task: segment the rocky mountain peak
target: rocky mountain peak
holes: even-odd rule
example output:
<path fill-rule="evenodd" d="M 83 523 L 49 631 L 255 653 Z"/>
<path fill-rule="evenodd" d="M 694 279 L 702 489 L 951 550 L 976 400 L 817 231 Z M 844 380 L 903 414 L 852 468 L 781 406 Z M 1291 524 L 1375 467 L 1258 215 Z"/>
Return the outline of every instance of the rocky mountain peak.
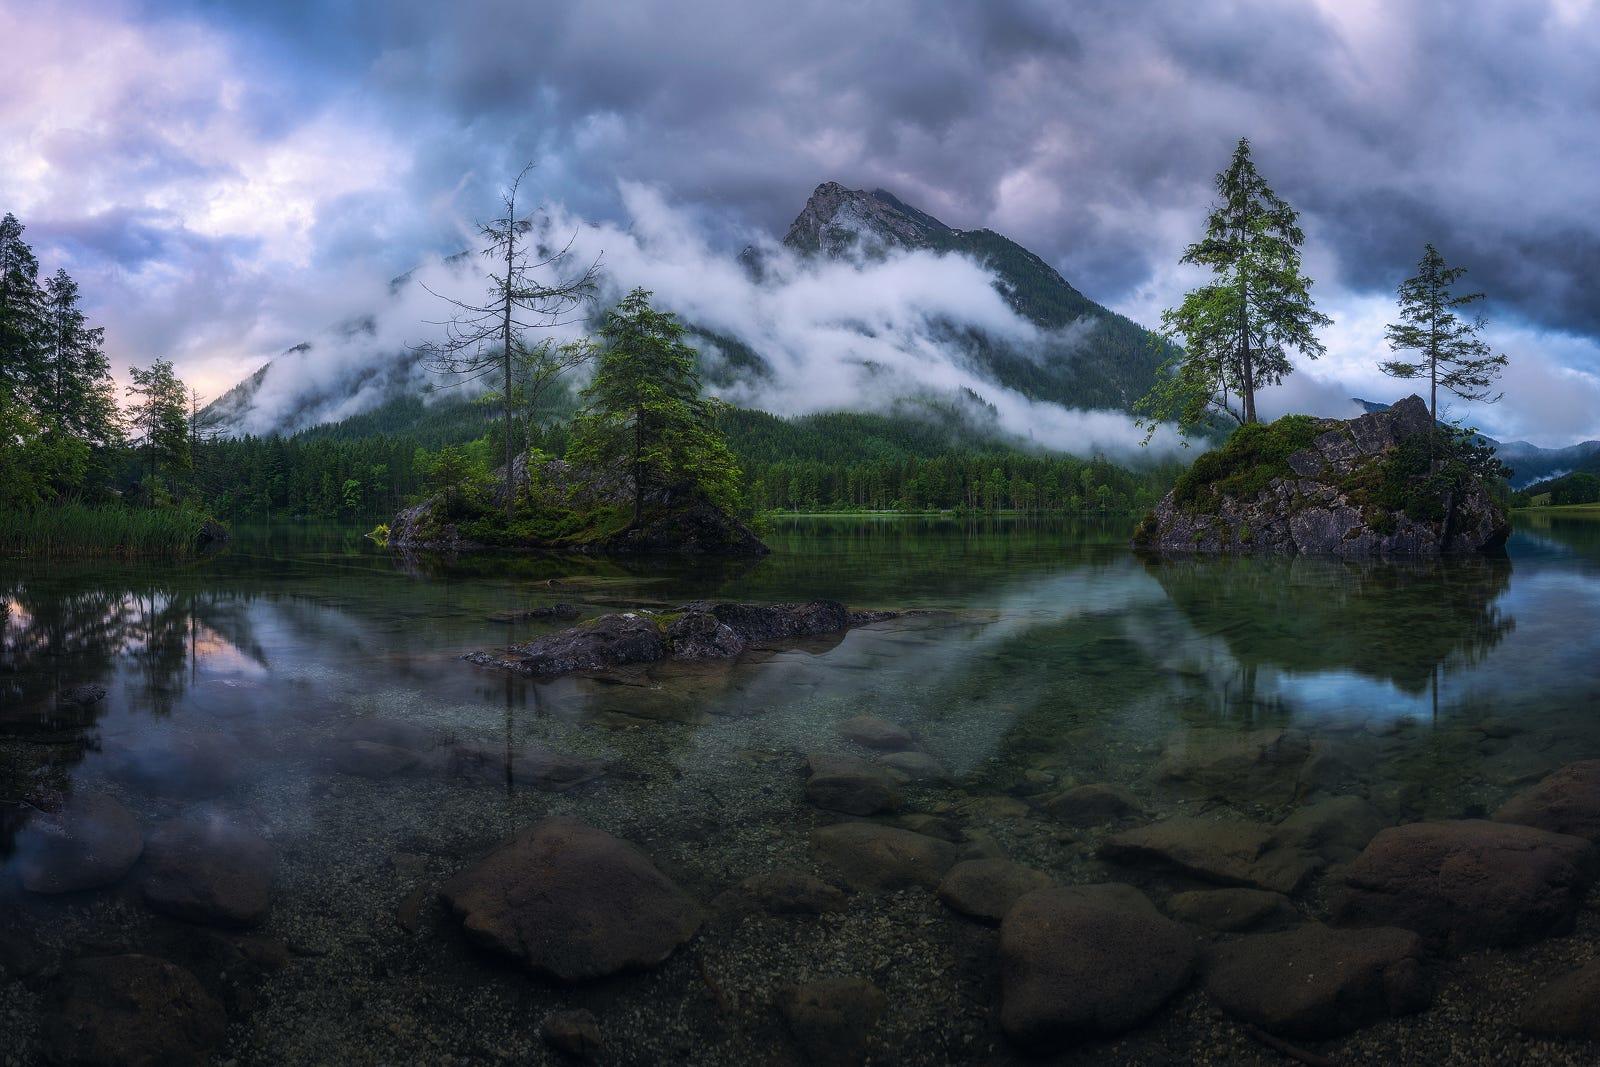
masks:
<path fill-rule="evenodd" d="M 816 188 L 784 237 L 783 244 L 804 254 L 844 255 L 858 252 L 879 256 L 892 248 L 927 248 L 937 236 L 955 232 L 939 220 L 906 204 L 883 189 L 870 191 L 849 189 L 837 182 L 827 181 Z"/>

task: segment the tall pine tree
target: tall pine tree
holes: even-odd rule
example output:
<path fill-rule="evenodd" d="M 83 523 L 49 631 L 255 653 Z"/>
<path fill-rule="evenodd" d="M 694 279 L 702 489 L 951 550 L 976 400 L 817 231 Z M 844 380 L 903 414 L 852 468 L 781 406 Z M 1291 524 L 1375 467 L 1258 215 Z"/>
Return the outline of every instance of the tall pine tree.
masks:
<path fill-rule="evenodd" d="M 41 377 L 41 340 L 44 316 L 44 295 L 38 283 L 38 262 L 32 249 L 23 238 L 25 227 L 9 212 L 0 221 L 0 384 L 16 402 L 32 405 L 38 400 L 34 393 Z"/>
<path fill-rule="evenodd" d="M 1453 295 L 1452 288 L 1467 269 L 1448 266 L 1433 244 L 1427 244 L 1416 274 L 1398 286 L 1400 321 L 1387 325 L 1385 333 L 1392 351 L 1416 351 L 1417 360 L 1390 360 L 1379 363 L 1385 373 L 1400 379 L 1428 378 L 1430 387 L 1430 413 L 1438 421 L 1438 392 L 1440 387 L 1464 400 L 1495 402 L 1502 394 L 1493 393 L 1494 384 L 1508 361 L 1506 355 L 1494 353 L 1481 336 L 1487 322 L 1480 316 L 1467 321 L 1456 312 L 1484 299 L 1482 292 Z"/>
<path fill-rule="evenodd" d="M 602 346 L 594 378 L 582 393 L 587 407 L 575 421 L 567 458 L 597 471 L 616 470 L 631 481 L 634 523 L 642 519 L 647 501 L 658 492 L 676 499 L 699 493 L 726 509 L 737 505 L 741 471 L 716 424 L 721 402 L 702 397 L 694 350 L 683 341 L 684 328 L 673 315 L 652 309 L 649 292 L 636 288 L 604 317 L 600 332 Z"/>
<path fill-rule="evenodd" d="M 1314 331 L 1332 321 L 1316 310 L 1310 295 L 1311 280 L 1301 272 L 1300 248 L 1304 240 L 1296 211 L 1276 195 L 1255 168 L 1248 139 L 1240 139 L 1228 167 L 1215 178 L 1219 201 L 1209 214 L 1205 237 L 1187 248 L 1180 262 L 1210 267 L 1215 280 L 1186 294 L 1180 306 L 1163 312 L 1163 335 L 1182 344 L 1184 350 L 1166 364 L 1156 386 L 1136 408 L 1151 429 L 1158 423 L 1172 418 L 1185 433 L 1203 425 L 1217 411 L 1242 424 L 1257 423 L 1256 394 L 1261 387 L 1278 383 L 1293 370 L 1289 356 L 1295 351 L 1314 359 L 1325 351 Z"/>
<path fill-rule="evenodd" d="M 88 326 L 79 305 L 79 290 L 75 281 L 61 268 L 45 282 L 41 338 L 40 379 L 36 393 L 39 412 L 60 430 L 97 447 L 112 444 L 120 437 L 114 391 L 108 360 L 103 351 L 104 328 Z"/>
<path fill-rule="evenodd" d="M 147 465 L 147 492 L 154 500 L 159 492 L 174 489 L 191 467 L 191 459 L 186 386 L 176 375 L 171 361 L 158 359 L 148 368 L 130 367 L 131 384 L 125 392 L 133 400 L 129 414 L 129 422 L 136 434 Z"/>

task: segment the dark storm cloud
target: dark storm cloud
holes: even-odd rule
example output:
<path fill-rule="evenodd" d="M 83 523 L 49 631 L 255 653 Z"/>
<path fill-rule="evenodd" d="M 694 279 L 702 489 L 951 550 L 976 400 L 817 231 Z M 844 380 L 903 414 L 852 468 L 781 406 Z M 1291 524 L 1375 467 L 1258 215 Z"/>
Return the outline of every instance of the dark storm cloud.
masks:
<path fill-rule="evenodd" d="M 992 226 L 1046 256 L 1078 287 L 1107 303 L 1152 308 L 1175 295 L 1172 262 L 1198 231 L 1215 173 L 1240 135 L 1252 137 L 1263 172 L 1303 213 L 1323 300 L 1390 293 L 1431 240 L 1491 295 L 1490 316 L 1526 327 L 1600 336 L 1600 304 L 1590 290 L 1600 259 L 1600 145 L 1591 128 L 1600 100 L 1600 13 L 1590 0 L 1500 0 L 1496 3 L 1242 0 L 928 2 L 807 0 L 781 5 L 709 0 L 650 3 L 528 3 L 523 0 L 330 0 L 107 3 L 97 9 L 134 27 L 202 26 L 227 42 L 238 80 L 224 100 L 203 76 L 182 92 L 163 85 L 127 107 L 157 115 L 120 132 L 114 121 L 78 140 L 46 130 L 58 166 L 100 193 L 119 180 L 136 194 L 166 182 L 201 183 L 193 169 L 229 166 L 162 132 L 221 109 L 255 141 L 291 140 L 318 115 L 335 108 L 349 127 L 370 126 L 399 151 L 381 187 L 333 189 L 304 214 L 305 260 L 322 270 L 392 269 L 459 240 L 459 223 L 491 205 L 495 185 L 527 158 L 539 159 L 538 189 L 590 219 L 620 218 L 619 180 L 650 183 L 737 246 L 752 228 L 780 234 L 818 181 L 885 187 L 958 227 Z M 65 210 L 53 200 L 38 225 L 49 230 Z M 98 137 L 110 146 L 102 166 L 93 159 Z M 1563 358 L 1591 362 L 1582 344 Z"/>

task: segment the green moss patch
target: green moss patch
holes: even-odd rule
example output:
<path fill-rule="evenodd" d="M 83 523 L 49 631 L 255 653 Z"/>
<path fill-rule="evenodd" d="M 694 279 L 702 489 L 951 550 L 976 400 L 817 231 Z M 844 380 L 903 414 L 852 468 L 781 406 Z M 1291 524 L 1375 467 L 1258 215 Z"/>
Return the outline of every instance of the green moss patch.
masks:
<path fill-rule="evenodd" d="M 1239 427 L 1222 446 L 1199 457 L 1178 480 L 1173 489 L 1174 502 L 1180 508 L 1190 511 L 1205 510 L 1221 497 L 1249 498 L 1265 490 L 1274 479 L 1294 476 L 1287 462 L 1291 455 L 1310 446 L 1314 439 L 1328 428 L 1325 421 L 1311 416 L 1287 415 L 1269 424 L 1252 424 Z"/>

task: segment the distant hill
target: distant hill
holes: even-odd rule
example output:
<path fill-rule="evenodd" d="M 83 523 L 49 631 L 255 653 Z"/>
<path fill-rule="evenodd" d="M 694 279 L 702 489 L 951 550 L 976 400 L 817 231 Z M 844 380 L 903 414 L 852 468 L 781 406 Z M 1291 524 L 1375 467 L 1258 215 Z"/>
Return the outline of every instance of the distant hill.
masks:
<path fill-rule="evenodd" d="M 1498 457 L 1514 470 L 1510 485 L 1519 489 L 1571 472 L 1600 473 L 1600 441 L 1587 441 L 1560 448 L 1548 448 L 1521 441 L 1501 442 L 1485 436 L 1484 439 L 1494 445 Z M 1390 405 L 1357 398 L 1352 398 L 1367 412 L 1386 410 Z"/>
<path fill-rule="evenodd" d="M 817 187 L 783 238 L 783 244 L 803 257 L 881 257 L 904 249 L 963 255 L 992 271 L 1003 299 L 1046 334 L 1044 344 L 1023 350 L 1004 340 L 952 325 L 940 339 L 952 358 L 967 365 L 978 377 L 1035 399 L 1071 407 L 1126 410 L 1147 391 L 1165 354 L 1148 331 L 1086 297 L 1036 254 L 992 230 L 957 230 L 882 190 L 860 191 L 830 181 Z M 373 410 L 418 392 L 423 378 L 414 352 L 375 353 L 370 365 L 335 387 L 313 388 L 275 381 L 271 376 L 297 361 L 317 359 L 319 344 L 344 343 L 375 333 L 371 317 L 339 326 L 284 353 L 295 359 L 271 361 L 207 406 L 201 420 L 212 432 L 298 432 L 348 417 L 352 411 Z M 691 341 L 716 350 L 719 358 L 707 369 L 712 384 L 724 387 L 768 373 L 765 359 L 741 340 L 690 325 Z M 759 254 L 749 249 L 740 257 L 758 277 L 762 270 Z M 390 282 L 391 296 L 413 283 L 408 273 Z M 951 404 L 964 405 L 964 398 L 946 397 Z"/>

